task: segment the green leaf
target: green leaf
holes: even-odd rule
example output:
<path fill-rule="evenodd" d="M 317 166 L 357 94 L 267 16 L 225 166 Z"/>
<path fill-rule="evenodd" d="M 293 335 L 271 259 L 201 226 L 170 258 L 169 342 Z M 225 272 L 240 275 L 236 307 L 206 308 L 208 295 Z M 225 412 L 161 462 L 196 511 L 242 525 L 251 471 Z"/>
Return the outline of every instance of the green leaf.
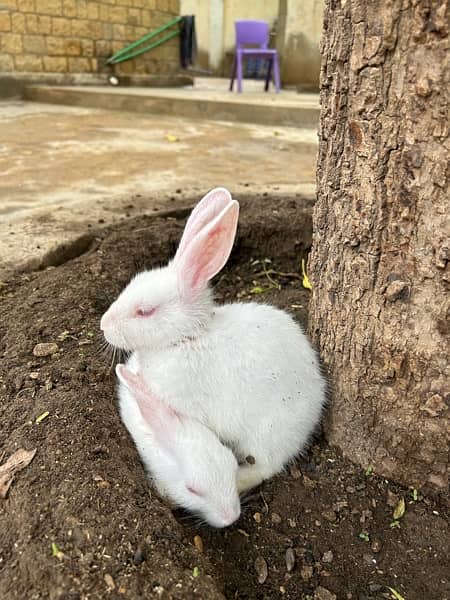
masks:
<path fill-rule="evenodd" d="M 64 553 L 60 550 L 55 542 L 52 542 L 51 544 L 51 548 L 52 556 L 58 558 L 58 560 L 62 560 L 64 556 Z"/>
<path fill-rule="evenodd" d="M 250 290 L 250 294 L 259 294 L 264 293 L 265 289 L 259 286 L 255 286 Z"/>
<path fill-rule="evenodd" d="M 414 501 L 416 502 L 418 499 L 418 493 L 417 489 L 413 489 L 412 492 L 412 496 Z"/>
<path fill-rule="evenodd" d="M 395 589 L 388 586 L 388 588 L 390 591 L 392 595 L 392 598 L 396 600 L 405 600 L 405 598 L 397 591 Z"/>
<path fill-rule="evenodd" d="M 366 532 L 362 532 L 360 533 L 359 534 L 359 538 L 367 542 L 369 542 L 370 538 L 369 539 L 369 534 Z"/>
<path fill-rule="evenodd" d="M 394 520 L 394 521 L 390 523 L 390 528 L 400 528 L 400 522 L 398 520 Z"/>
<path fill-rule="evenodd" d="M 374 470 L 373 466 L 371 465 L 369 465 L 366 470 L 365 473 L 366 476 L 369 476 L 373 474 Z"/>
<path fill-rule="evenodd" d="M 402 497 L 397 504 L 393 512 L 393 518 L 396 520 L 402 518 L 405 513 L 406 506 L 405 505 L 405 501 L 403 497 Z"/>
<path fill-rule="evenodd" d="M 193 577 L 195 578 L 199 576 L 199 569 L 196 565 L 193 569 Z"/>

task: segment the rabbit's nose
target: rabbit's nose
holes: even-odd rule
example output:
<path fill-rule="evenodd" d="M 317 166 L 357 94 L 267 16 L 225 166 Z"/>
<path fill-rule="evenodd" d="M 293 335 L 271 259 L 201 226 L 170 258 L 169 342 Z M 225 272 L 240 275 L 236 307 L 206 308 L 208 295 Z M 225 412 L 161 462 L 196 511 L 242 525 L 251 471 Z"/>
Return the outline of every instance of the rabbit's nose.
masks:
<path fill-rule="evenodd" d="M 114 313 L 110 310 L 107 311 L 107 312 L 102 315 L 100 322 L 100 327 L 102 331 L 104 331 L 110 327 L 113 326 L 116 320 Z"/>
<path fill-rule="evenodd" d="M 235 522 L 239 517 L 240 515 L 240 506 L 239 509 L 237 509 L 231 508 L 222 510 L 222 517 L 224 521 L 224 526 L 228 526 Z"/>

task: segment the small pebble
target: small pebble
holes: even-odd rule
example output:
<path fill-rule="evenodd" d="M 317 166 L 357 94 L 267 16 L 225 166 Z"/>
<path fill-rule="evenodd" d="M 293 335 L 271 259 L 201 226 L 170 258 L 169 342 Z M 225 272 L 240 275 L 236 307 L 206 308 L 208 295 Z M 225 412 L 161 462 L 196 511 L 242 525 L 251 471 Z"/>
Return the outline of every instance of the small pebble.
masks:
<path fill-rule="evenodd" d="M 296 559 L 294 551 L 291 547 L 286 550 L 285 558 L 287 571 L 290 572 L 294 568 Z"/>
<path fill-rule="evenodd" d="M 283 521 L 282 520 L 281 516 L 277 513 L 272 513 L 271 518 L 272 523 L 275 524 L 279 524 Z"/>
<path fill-rule="evenodd" d="M 261 523 L 262 517 L 261 513 L 257 512 L 253 515 L 253 518 L 257 524 Z"/>
<path fill-rule="evenodd" d="M 37 343 L 33 349 L 33 355 L 37 357 L 45 357 L 53 354 L 57 352 L 59 348 L 56 343 Z"/>
<path fill-rule="evenodd" d="M 303 565 L 300 571 L 301 576 L 304 581 L 307 581 L 311 579 L 313 575 L 313 567 L 309 565 Z"/>
<path fill-rule="evenodd" d="M 202 539 L 199 535 L 195 535 L 194 538 L 194 544 L 197 549 L 199 552 L 203 552 L 203 543 Z"/>
<path fill-rule="evenodd" d="M 107 573 L 104 575 L 104 579 L 107 586 L 109 590 L 114 590 L 115 588 L 115 583 L 111 575 Z"/>
<path fill-rule="evenodd" d="M 254 567 L 258 577 L 258 582 L 259 584 L 263 584 L 266 580 L 268 575 L 268 569 L 266 561 L 261 557 L 257 557 L 254 563 Z"/>
<path fill-rule="evenodd" d="M 138 548 L 135 553 L 133 557 L 133 564 L 137 566 L 138 565 L 145 561 L 145 556 L 144 551 L 140 548 Z"/>
<path fill-rule="evenodd" d="M 256 461 L 255 462 L 255 458 L 251 455 L 248 455 L 245 460 L 246 460 L 247 463 L 251 465 L 254 465 Z"/>
<path fill-rule="evenodd" d="M 320 586 L 315 590 L 314 595 L 314 600 L 336 600 L 337 596 L 335 594 L 331 592 L 327 589 L 321 586 Z"/>
<path fill-rule="evenodd" d="M 381 543 L 379 539 L 375 538 L 372 542 L 371 544 L 371 548 L 374 553 L 376 553 L 380 552 L 382 546 Z"/>
<path fill-rule="evenodd" d="M 99 475 L 94 475 L 93 479 L 97 484 L 98 487 L 103 488 L 109 488 L 111 484 L 101 476 Z"/>
<path fill-rule="evenodd" d="M 332 551 L 331 550 L 324 553 L 322 558 L 322 562 L 327 563 L 331 563 L 333 560 L 334 556 Z"/>

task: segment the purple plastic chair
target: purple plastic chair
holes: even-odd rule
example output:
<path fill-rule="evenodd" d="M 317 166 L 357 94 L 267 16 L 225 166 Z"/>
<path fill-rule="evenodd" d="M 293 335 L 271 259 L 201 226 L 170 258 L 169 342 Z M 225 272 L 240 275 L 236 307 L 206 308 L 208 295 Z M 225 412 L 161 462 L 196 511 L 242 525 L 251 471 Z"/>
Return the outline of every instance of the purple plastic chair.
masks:
<path fill-rule="evenodd" d="M 233 91 L 234 81 L 237 77 L 237 87 L 238 93 L 242 93 L 243 65 L 243 57 L 252 57 L 264 59 L 268 60 L 268 66 L 265 84 L 265 91 L 267 92 L 269 88 L 269 83 L 273 71 L 273 76 L 276 92 L 280 92 L 280 79 L 278 57 L 277 50 L 268 48 L 269 38 L 269 25 L 266 21 L 246 20 L 235 21 L 236 41 L 236 51 L 234 59 L 229 91 Z M 245 46 L 250 44 L 258 47 L 253 47 L 249 48 Z"/>

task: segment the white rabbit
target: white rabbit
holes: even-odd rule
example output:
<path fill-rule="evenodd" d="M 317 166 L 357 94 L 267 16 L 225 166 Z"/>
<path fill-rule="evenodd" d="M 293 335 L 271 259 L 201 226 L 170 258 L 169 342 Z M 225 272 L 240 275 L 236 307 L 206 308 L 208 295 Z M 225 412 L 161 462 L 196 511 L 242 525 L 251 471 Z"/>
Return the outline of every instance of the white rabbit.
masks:
<path fill-rule="evenodd" d="M 208 282 L 226 263 L 233 244 L 237 225 L 239 207 L 227 190 L 219 188 L 210 192 L 194 209 L 188 221 L 175 257 L 166 267 L 138 274 L 125 289 L 102 317 L 101 326 L 107 341 L 113 345 L 133 353 L 132 359 L 163 401 L 180 413 L 198 420 L 216 433 L 220 439 L 232 447 L 240 463 L 248 456 L 254 457 L 254 464 L 244 464 L 238 470 L 238 490 L 244 492 L 278 472 L 305 447 L 320 418 L 325 401 L 325 383 L 316 354 L 301 329 L 287 313 L 270 306 L 253 303 L 237 303 L 220 306 L 214 304 Z"/>
<path fill-rule="evenodd" d="M 163 402 L 158 397 L 144 382 L 141 376 L 133 372 L 136 367 L 135 361 L 131 360 L 127 368 L 123 365 L 116 365 L 116 372 L 121 383 L 119 390 L 120 411 L 122 419 L 133 438 L 143 462 L 153 479 L 160 494 L 166 497 L 175 504 L 201 516 L 213 527 L 224 527 L 229 525 L 240 517 L 240 501 L 236 486 L 236 478 L 238 466 L 236 459 L 230 449 L 222 445 L 216 435 L 198 421 L 179 414 Z"/>

